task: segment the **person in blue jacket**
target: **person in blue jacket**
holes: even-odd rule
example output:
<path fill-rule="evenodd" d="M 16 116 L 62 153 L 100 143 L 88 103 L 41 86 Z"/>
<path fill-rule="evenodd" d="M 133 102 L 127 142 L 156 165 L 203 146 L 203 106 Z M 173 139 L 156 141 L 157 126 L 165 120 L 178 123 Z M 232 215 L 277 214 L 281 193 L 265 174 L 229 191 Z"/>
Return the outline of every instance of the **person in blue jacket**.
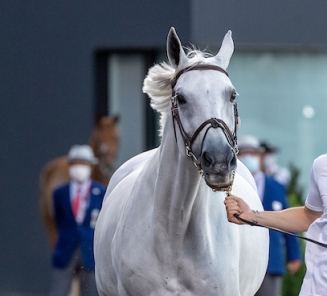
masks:
<path fill-rule="evenodd" d="M 286 272 L 286 266 L 290 273 L 295 273 L 300 267 L 302 263 L 299 243 L 297 238 L 292 236 L 269 230 L 270 239 L 269 248 L 269 255 L 267 271 L 262 284 L 255 296 L 279 296 L 281 292 L 282 280 L 283 276 Z M 247 167 L 254 177 L 257 187 L 259 196 L 262 202 L 264 210 L 269 211 L 278 211 L 289 207 L 287 199 L 286 190 L 285 186 L 281 184 L 261 171 L 262 148 L 258 139 L 251 135 L 247 135 L 239 138 L 238 143 L 240 161 Z"/>
<path fill-rule="evenodd" d="M 92 148 L 87 145 L 74 145 L 70 150 L 68 155 L 70 182 L 54 190 L 53 197 L 54 212 L 56 225 L 58 232 L 58 238 L 52 256 L 52 263 L 53 269 L 50 290 L 50 296 L 66 296 L 68 295 L 73 277 L 76 272 L 80 271 L 80 290 L 82 296 L 94 295 L 98 295 L 95 282 L 95 266 L 93 248 L 94 230 L 97 218 L 102 207 L 102 203 L 106 188 L 101 184 L 91 179 L 92 166 L 98 162 L 94 156 Z"/>

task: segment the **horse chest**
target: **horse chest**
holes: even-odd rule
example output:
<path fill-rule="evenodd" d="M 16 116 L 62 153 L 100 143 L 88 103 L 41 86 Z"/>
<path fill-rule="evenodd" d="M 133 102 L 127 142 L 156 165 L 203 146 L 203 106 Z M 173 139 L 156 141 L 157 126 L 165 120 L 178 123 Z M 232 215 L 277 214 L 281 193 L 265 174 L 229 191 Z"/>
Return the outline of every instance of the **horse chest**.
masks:
<path fill-rule="evenodd" d="M 134 295 L 183 295 L 187 296 L 204 295 L 218 295 L 239 296 L 238 285 L 228 283 L 232 281 L 237 282 L 236 270 L 232 274 L 228 271 L 224 274 L 219 272 L 219 268 L 213 269 L 211 265 L 206 266 L 199 264 L 193 265 L 194 261 L 182 264 L 170 263 L 172 264 L 163 264 L 157 260 L 152 258 L 152 261 L 149 257 L 145 260 L 152 265 L 144 264 L 143 267 L 137 267 L 126 269 L 126 273 L 121 274 L 122 285 L 127 294 Z"/>
<path fill-rule="evenodd" d="M 238 261 L 223 251 L 210 255 L 210 252 L 203 250 L 203 252 L 183 248 L 178 251 L 167 244 L 159 247 L 148 241 L 148 243 L 141 246 L 134 246 L 133 250 L 122 252 L 120 267 L 120 277 L 122 285 L 126 291 L 132 295 L 227 295 L 231 296 L 235 295 L 239 295 L 237 284 L 226 284 L 231 281 L 238 282 Z"/>

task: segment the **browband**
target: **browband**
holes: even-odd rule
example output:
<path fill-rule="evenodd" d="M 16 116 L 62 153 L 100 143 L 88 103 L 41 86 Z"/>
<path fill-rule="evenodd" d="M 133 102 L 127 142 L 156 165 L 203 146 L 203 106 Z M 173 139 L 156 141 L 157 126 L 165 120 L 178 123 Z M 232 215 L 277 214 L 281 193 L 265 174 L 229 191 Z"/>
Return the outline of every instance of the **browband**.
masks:
<path fill-rule="evenodd" d="M 228 73 L 224 69 L 220 67 L 215 65 L 205 64 L 197 64 L 199 65 L 195 65 L 187 67 L 179 71 L 173 79 L 171 85 L 173 89 L 177 82 L 177 81 L 181 75 L 187 72 L 194 70 L 213 70 L 218 71 L 223 73 L 227 76 L 229 77 Z"/>

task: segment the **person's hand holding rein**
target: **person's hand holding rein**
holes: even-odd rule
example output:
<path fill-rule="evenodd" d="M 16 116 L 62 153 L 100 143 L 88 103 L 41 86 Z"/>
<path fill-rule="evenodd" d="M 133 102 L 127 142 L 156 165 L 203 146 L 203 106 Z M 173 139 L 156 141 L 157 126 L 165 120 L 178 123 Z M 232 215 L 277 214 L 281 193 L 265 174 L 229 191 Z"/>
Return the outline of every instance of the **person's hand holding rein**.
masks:
<path fill-rule="evenodd" d="M 237 224 L 245 224 L 245 223 L 235 217 L 235 214 L 240 216 L 240 217 L 249 221 L 254 221 L 255 219 L 255 213 L 249 207 L 246 202 L 242 199 L 236 196 L 230 195 L 232 196 L 226 197 L 226 198 L 224 202 L 226 209 L 228 221 Z"/>
<path fill-rule="evenodd" d="M 234 216 L 235 214 L 246 220 L 266 226 L 280 229 L 284 231 L 299 232 L 306 232 L 311 223 L 321 216 L 323 212 L 315 211 L 311 210 L 305 206 L 290 208 L 284 210 L 276 211 L 258 211 L 250 209 L 246 202 L 242 199 L 236 196 L 231 195 L 225 199 L 224 203 L 225 203 L 228 221 L 237 224 L 246 224 Z"/>

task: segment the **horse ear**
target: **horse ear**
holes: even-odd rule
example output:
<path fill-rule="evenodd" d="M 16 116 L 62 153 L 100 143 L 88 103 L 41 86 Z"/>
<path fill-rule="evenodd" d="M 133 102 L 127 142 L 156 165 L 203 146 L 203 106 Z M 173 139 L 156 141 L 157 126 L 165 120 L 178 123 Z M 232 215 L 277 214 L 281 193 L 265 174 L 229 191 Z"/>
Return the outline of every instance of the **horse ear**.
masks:
<path fill-rule="evenodd" d="M 180 41 L 174 28 L 172 27 L 169 32 L 167 39 L 167 53 L 170 64 L 176 69 L 183 61 L 187 59 L 186 55 L 183 49 Z"/>
<path fill-rule="evenodd" d="M 231 57 L 234 51 L 234 43 L 232 37 L 232 33 L 230 29 L 226 34 L 222 42 L 221 48 L 215 57 L 216 62 L 222 67 L 225 69 L 227 69 Z"/>

